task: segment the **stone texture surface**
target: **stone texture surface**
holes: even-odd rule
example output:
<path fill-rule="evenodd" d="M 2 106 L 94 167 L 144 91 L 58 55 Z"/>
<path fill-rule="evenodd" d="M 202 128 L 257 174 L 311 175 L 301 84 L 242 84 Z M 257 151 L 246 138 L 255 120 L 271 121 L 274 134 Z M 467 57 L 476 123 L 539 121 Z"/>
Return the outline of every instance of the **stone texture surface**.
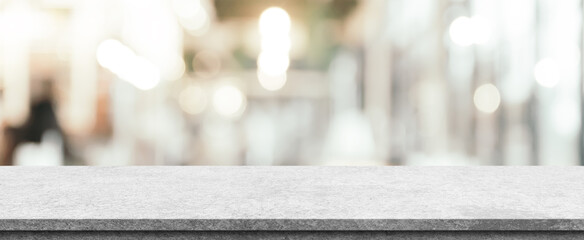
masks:
<path fill-rule="evenodd" d="M 24 167 L 0 167 L 0 231 L 40 231 L 93 230 L 122 231 L 126 230 L 171 231 L 332 231 L 336 230 L 371 231 L 437 231 L 441 230 L 484 231 L 516 230 L 531 231 L 563 230 L 584 231 L 584 167 L 578 167 L 52 167 L 46 168 Z"/>
<path fill-rule="evenodd" d="M 407 232 L 397 231 L 386 232 L 372 231 L 362 231 L 358 232 L 346 231 L 306 232 L 299 231 L 283 232 L 279 231 L 231 232 L 200 232 L 178 231 L 156 232 L 78 232 L 72 231 L 62 232 L 49 231 L 45 232 L 0 232 L 0 239 L 33 239 L 37 240 L 50 239 L 66 240 L 71 239 L 99 240 L 130 239 L 178 239 L 176 240 L 188 239 L 249 240 L 296 239 L 319 240 L 341 240 L 356 239 L 361 240 L 365 239 L 369 240 L 402 239 L 440 239 L 461 240 L 476 239 L 480 240 L 485 239 L 512 239 L 547 240 L 554 239 L 571 240 L 582 239 L 584 236 L 584 232 L 496 232 L 450 231 L 446 232 L 412 231 Z"/>

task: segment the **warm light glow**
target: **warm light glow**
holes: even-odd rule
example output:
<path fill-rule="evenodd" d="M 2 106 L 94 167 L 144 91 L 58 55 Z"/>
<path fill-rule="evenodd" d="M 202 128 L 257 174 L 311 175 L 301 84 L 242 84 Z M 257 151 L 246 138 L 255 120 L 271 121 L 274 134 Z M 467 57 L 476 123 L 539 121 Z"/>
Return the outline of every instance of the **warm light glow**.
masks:
<path fill-rule="evenodd" d="M 488 19 L 485 18 L 481 16 L 474 16 L 471 18 L 472 26 L 473 42 L 476 44 L 480 45 L 488 43 L 491 37 L 491 26 L 488 20 Z"/>
<path fill-rule="evenodd" d="M 120 42 L 112 39 L 108 39 L 100 43 L 97 49 L 96 53 L 97 61 L 101 66 L 110 70 L 119 70 L 132 59 L 136 57 L 133 51 Z"/>
<path fill-rule="evenodd" d="M 115 61 L 120 59 L 106 59 L 110 55 L 114 57 L 118 52 L 114 47 L 123 48 L 122 44 L 114 40 L 108 41 L 104 41 L 99 52 L 97 51 L 96 47 L 100 40 L 97 36 L 102 25 L 100 21 L 105 9 L 101 8 L 99 2 L 84 2 L 75 6 L 71 20 L 72 26 L 72 41 L 70 45 L 70 77 L 67 94 L 68 100 L 66 106 L 63 106 L 64 112 L 63 116 L 64 126 L 69 133 L 78 136 L 86 136 L 90 134 L 96 125 L 99 93 L 98 88 L 99 84 L 99 67 L 95 62 L 95 55 L 98 54 L 99 58 L 102 62 L 110 62 L 114 61 L 113 64 L 117 64 Z M 108 48 L 114 48 L 111 52 Z"/>
<path fill-rule="evenodd" d="M 201 11 L 200 13 L 190 18 L 184 19 L 180 19 L 181 24 L 189 33 L 193 35 L 198 36 L 202 35 L 208 31 L 210 24 L 210 20 L 206 12 L 205 11 Z"/>
<path fill-rule="evenodd" d="M 128 47 L 116 40 L 109 39 L 102 42 L 98 47 L 96 53 L 97 60 L 100 65 L 114 73 L 123 80 L 127 81 L 139 89 L 144 90 L 148 90 L 157 86 L 160 81 L 161 76 L 160 69 L 154 64 L 146 58 L 138 56 Z"/>
<path fill-rule="evenodd" d="M 125 70 L 123 76 L 119 75 L 125 80 L 133 84 L 137 88 L 143 90 L 148 90 L 154 88 L 159 83 L 160 79 L 160 71 L 157 66 L 150 61 L 142 57 L 136 57 L 131 63 L 126 72 Z"/>
<path fill-rule="evenodd" d="M 182 110 L 192 115 L 198 114 L 203 112 L 207 105 L 207 98 L 205 92 L 201 87 L 197 86 L 189 86 L 181 91 L 179 95 L 179 104 Z"/>
<path fill-rule="evenodd" d="M 289 16 L 287 12 L 281 8 L 275 7 L 270 7 L 262 12 L 259 21 L 259 31 L 262 36 L 273 35 L 288 35 L 290 31 L 291 25 L 291 21 Z"/>
<path fill-rule="evenodd" d="M 3 115 L 5 123 L 10 126 L 19 126 L 25 123 L 29 113 L 30 93 L 30 43 L 35 24 L 34 15 L 32 12 L 32 8 L 28 5 L 28 1 L 12 1 L 4 10 L 2 18 L 0 21 L 0 31 L 2 35 L 0 50 L 4 70 L 0 79 L 3 83 L 3 93 L 2 100 Z"/>
<path fill-rule="evenodd" d="M 215 108 L 216 112 L 224 116 L 232 117 L 241 114 L 245 108 L 246 103 L 246 99 L 243 93 L 237 88 L 233 86 L 229 85 L 225 85 L 218 88 L 215 92 L 213 98 L 213 107 Z"/>
<path fill-rule="evenodd" d="M 265 89 L 271 91 L 275 91 L 280 89 L 285 85 L 287 78 L 286 73 L 285 73 L 281 75 L 271 76 L 266 74 L 261 71 L 258 71 L 258 79 L 261 86 Z"/>
<path fill-rule="evenodd" d="M 167 70 L 163 75 L 165 79 L 172 80 L 170 81 L 181 79 L 184 74 L 186 70 L 186 68 L 184 60 L 181 56 L 177 55 L 173 57 L 172 57 L 170 61 L 169 60 L 167 64 L 165 69 Z"/>
<path fill-rule="evenodd" d="M 44 30 L 41 26 L 44 26 L 41 18 L 41 14 L 34 9 L 27 1 L 13 1 L 5 7 L 4 13 L 0 22 L 0 31 L 7 35 L 17 33 L 18 37 L 23 37 L 31 39 Z"/>
<path fill-rule="evenodd" d="M 544 87 L 551 88 L 555 86 L 559 81 L 560 73 L 559 68 L 554 59 L 546 58 L 541 60 L 535 65 L 534 72 L 534 76 L 536 80 L 540 85 Z"/>
<path fill-rule="evenodd" d="M 490 40 L 491 36 L 491 27 L 489 21 L 485 18 L 481 16 L 474 16 L 470 18 L 462 16 L 455 19 L 451 24 L 449 29 L 449 33 L 450 37 L 455 44 L 462 46 L 468 46 L 472 44 L 476 44 L 480 45 L 485 44 Z"/>
<path fill-rule="evenodd" d="M 191 34 L 197 36 L 204 35 L 202 34 L 206 33 L 210 25 L 210 19 L 208 14 L 205 10 L 200 0 L 172 0 L 172 6 L 174 11 L 178 17 L 180 24 Z"/>
<path fill-rule="evenodd" d="M 195 16 L 198 14 L 202 11 L 203 11 L 203 7 L 200 0 L 173 0 L 172 3 L 172 7 L 175 12 L 178 16 L 179 18 L 183 18 L 187 19 Z"/>
<path fill-rule="evenodd" d="M 498 89 L 492 84 L 483 84 L 475 90 L 474 97 L 474 103 L 477 109 L 482 112 L 487 113 L 491 113 L 495 112 L 498 108 L 500 104 L 501 98 L 500 100 L 500 95 Z"/>
<path fill-rule="evenodd" d="M 473 38 L 471 34 L 473 30 L 472 22 L 470 18 L 462 16 L 455 19 L 451 24 L 449 30 L 450 37 L 453 42 L 461 46 L 470 46 L 473 42 Z"/>
<path fill-rule="evenodd" d="M 258 67 L 258 79 L 261 86 L 266 90 L 273 91 L 280 89 L 285 85 L 287 79 L 286 74 L 290 63 L 289 54 L 291 46 L 291 39 L 290 35 L 291 27 L 291 21 L 287 12 L 280 8 L 272 7 L 265 10 L 261 15 L 259 21 L 259 29 L 261 37 L 261 52 L 258 57 L 257 63 Z"/>
<path fill-rule="evenodd" d="M 288 55 L 289 52 L 291 48 L 291 41 L 290 37 L 286 35 L 279 36 L 275 36 L 263 37 L 262 40 L 261 44 L 261 48 L 263 52 L 277 52 L 283 54 Z"/>
<path fill-rule="evenodd" d="M 264 73 L 271 76 L 278 76 L 284 74 L 287 70 L 289 66 L 289 59 L 287 55 L 269 52 L 263 52 L 259 55 L 257 63 L 260 70 Z"/>

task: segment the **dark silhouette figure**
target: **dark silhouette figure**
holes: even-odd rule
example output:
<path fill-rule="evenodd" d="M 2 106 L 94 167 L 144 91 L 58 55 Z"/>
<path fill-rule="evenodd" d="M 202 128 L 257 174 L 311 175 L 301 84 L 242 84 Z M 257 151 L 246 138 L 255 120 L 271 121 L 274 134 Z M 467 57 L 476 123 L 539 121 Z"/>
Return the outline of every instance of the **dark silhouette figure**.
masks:
<path fill-rule="evenodd" d="M 70 157 L 69 151 L 67 149 L 64 133 L 58 123 L 53 104 L 53 100 L 50 81 L 45 81 L 43 84 L 43 93 L 40 99 L 33 104 L 30 109 L 29 116 L 25 124 L 19 127 L 7 127 L 5 130 L 5 149 L 3 161 L 0 161 L 0 165 L 13 165 L 15 151 L 19 144 L 27 142 L 40 143 L 45 132 L 49 130 L 54 130 L 58 132 L 63 139 L 63 151 L 65 159 Z"/>

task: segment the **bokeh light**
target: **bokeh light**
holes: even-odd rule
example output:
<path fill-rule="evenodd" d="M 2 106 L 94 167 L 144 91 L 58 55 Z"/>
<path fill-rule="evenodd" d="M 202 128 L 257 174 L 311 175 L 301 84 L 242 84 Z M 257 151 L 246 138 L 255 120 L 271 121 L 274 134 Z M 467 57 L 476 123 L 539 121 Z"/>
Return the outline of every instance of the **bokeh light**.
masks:
<path fill-rule="evenodd" d="M 490 22 L 485 17 L 481 16 L 472 16 L 471 21 L 472 25 L 473 43 L 480 45 L 482 45 L 488 43 L 491 38 L 492 33 L 491 26 Z"/>
<path fill-rule="evenodd" d="M 261 86 L 265 89 L 271 91 L 275 91 L 280 89 L 284 87 L 285 83 L 286 83 L 287 77 L 286 73 L 284 73 L 280 75 L 270 75 L 266 74 L 261 71 L 258 71 L 258 79 Z"/>
<path fill-rule="evenodd" d="M 258 68 L 257 75 L 260 84 L 265 90 L 274 91 L 281 89 L 285 84 L 287 80 L 287 73 L 290 63 L 290 59 L 289 54 L 291 46 L 291 39 L 290 35 L 291 27 L 291 21 L 287 12 L 280 8 L 272 7 L 265 10 L 261 15 L 259 21 L 259 29 L 261 37 L 261 52 L 258 57 L 257 64 Z"/>
<path fill-rule="evenodd" d="M 264 36 L 262 37 L 261 46 L 262 51 L 267 52 L 278 52 L 282 54 L 286 54 L 287 55 L 291 48 L 291 40 L 289 36 L 287 35 L 267 35 L 269 36 Z"/>
<path fill-rule="evenodd" d="M 56 123 L 63 140 L 63 148 L 72 151 L 57 164 L 85 165 L 126 164 L 157 165 L 255 164 L 278 165 L 345 164 L 406 165 L 447 163 L 473 165 L 543 164 L 574 165 L 584 163 L 581 139 L 583 84 L 582 67 L 583 6 L 580 1 L 541 1 L 527 0 L 505 1 L 461 0 L 445 1 L 244 1 L 222 0 L 134 0 L 112 1 L 80 0 L 0 0 L 0 126 L 0 165 L 6 159 L 16 159 L 11 164 L 23 164 L 23 156 L 50 156 L 42 153 L 14 156 L 16 146 L 5 146 L 16 141 L 39 141 L 16 135 L 42 125 L 30 122 L 39 115 L 37 105 L 46 98 L 55 111 L 42 121 Z M 41 151 L 19 143 L 26 153 Z"/>
<path fill-rule="evenodd" d="M 455 44 L 462 46 L 469 46 L 473 44 L 482 45 L 488 43 L 491 38 L 492 31 L 491 29 L 491 25 L 488 20 L 484 17 L 476 15 L 471 18 L 463 16 L 456 18 L 451 24 L 449 29 L 449 33 L 450 37 Z"/>
<path fill-rule="evenodd" d="M 483 84 L 475 90 L 473 99 L 476 107 L 479 111 L 486 113 L 491 113 L 495 112 L 498 108 L 501 101 L 499 92 L 497 88 L 492 84 Z"/>
<path fill-rule="evenodd" d="M 259 31 L 262 36 L 275 35 L 285 35 L 289 34 L 291 26 L 291 21 L 289 16 L 287 12 L 281 8 L 277 7 L 270 7 L 262 12 L 260 16 L 259 23 Z"/>
<path fill-rule="evenodd" d="M 129 48 L 117 40 L 108 39 L 100 43 L 96 51 L 96 57 L 99 64 L 112 72 L 122 79 L 130 83 L 140 90 L 149 90 L 157 86 L 160 81 L 161 75 L 159 68 L 149 60 L 143 57 L 137 55 Z"/>
<path fill-rule="evenodd" d="M 207 97 L 205 91 L 201 86 L 191 85 L 181 91 L 179 95 L 179 104 L 182 110 L 189 114 L 194 115 L 202 113 L 206 109 L 207 103 Z"/>
<path fill-rule="evenodd" d="M 551 88 L 557 85 L 560 79 L 560 72 L 559 67 L 554 59 L 548 58 L 544 58 L 537 63 L 534 68 L 534 76 L 536 81 L 542 86 L 547 88 Z"/>
<path fill-rule="evenodd" d="M 198 36 L 205 34 L 208 30 L 210 26 L 210 19 L 209 15 L 206 11 L 201 0 L 172 0 L 172 7 L 178 18 L 179 22 L 187 31 L 189 33 L 193 35 Z"/>
<path fill-rule="evenodd" d="M 461 46 L 470 46 L 473 42 L 473 38 L 472 34 L 473 30 L 472 22 L 470 18 L 462 16 L 455 19 L 451 24 L 449 29 L 449 33 L 451 38 L 453 42 Z"/>
<path fill-rule="evenodd" d="M 213 96 L 213 106 L 217 113 L 223 116 L 230 117 L 238 116 L 242 113 L 246 106 L 246 98 L 244 94 L 240 90 L 234 86 L 230 85 L 224 85 L 217 88 Z"/>
<path fill-rule="evenodd" d="M 191 18 L 185 19 L 180 19 L 180 21 L 181 25 L 186 28 L 189 34 L 196 36 L 200 36 L 206 33 L 208 30 L 210 26 L 210 22 L 209 17 L 206 12 L 202 11 L 200 13 L 196 15 Z"/>
<path fill-rule="evenodd" d="M 121 69 L 126 64 L 134 58 L 135 56 L 134 52 L 119 41 L 112 39 L 107 39 L 99 44 L 96 53 L 97 60 L 99 64 L 103 67 L 111 70 L 115 72 Z"/>
<path fill-rule="evenodd" d="M 260 70 L 264 73 L 271 76 L 278 76 L 284 74 L 288 69 L 290 62 L 288 56 L 276 53 L 268 52 L 263 52 L 259 55 L 257 63 Z"/>
<path fill-rule="evenodd" d="M 204 11 L 200 0 L 173 0 L 171 1 L 172 7 L 173 9 L 178 16 L 179 18 L 183 18 L 186 19 L 194 17 L 202 11 Z"/>
<path fill-rule="evenodd" d="M 137 88 L 141 90 L 148 90 L 152 89 L 157 86 L 160 81 L 160 71 L 157 66 L 147 59 L 143 57 L 135 57 L 118 75 L 123 79 L 131 83 Z"/>
<path fill-rule="evenodd" d="M 186 71 L 186 66 L 184 60 L 182 56 L 176 55 L 171 57 L 169 61 L 165 64 L 166 66 L 166 72 L 162 74 L 164 77 L 164 79 L 170 80 L 172 81 L 180 79 L 185 73 Z"/>

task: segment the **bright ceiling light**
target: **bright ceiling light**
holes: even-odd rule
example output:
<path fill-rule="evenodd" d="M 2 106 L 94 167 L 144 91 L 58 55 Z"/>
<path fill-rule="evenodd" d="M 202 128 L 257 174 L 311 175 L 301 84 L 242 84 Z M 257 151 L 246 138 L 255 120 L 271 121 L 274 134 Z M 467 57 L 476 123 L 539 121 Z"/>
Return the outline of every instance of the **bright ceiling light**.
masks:
<path fill-rule="evenodd" d="M 276 76 L 284 74 L 287 70 L 289 66 L 290 62 L 288 55 L 270 52 L 263 52 L 259 55 L 257 63 L 260 70 L 266 74 L 272 76 Z"/>
<path fill-rule="evenodd" d="M 288 35 L 290 31 L 291 25 L 291 21 L 289 16 L 287 12 L 281 8 L 277 7 L 271 7 L 262 12 L 259 21 L 259 31 L 262 36 L 275 35 Z"/>

